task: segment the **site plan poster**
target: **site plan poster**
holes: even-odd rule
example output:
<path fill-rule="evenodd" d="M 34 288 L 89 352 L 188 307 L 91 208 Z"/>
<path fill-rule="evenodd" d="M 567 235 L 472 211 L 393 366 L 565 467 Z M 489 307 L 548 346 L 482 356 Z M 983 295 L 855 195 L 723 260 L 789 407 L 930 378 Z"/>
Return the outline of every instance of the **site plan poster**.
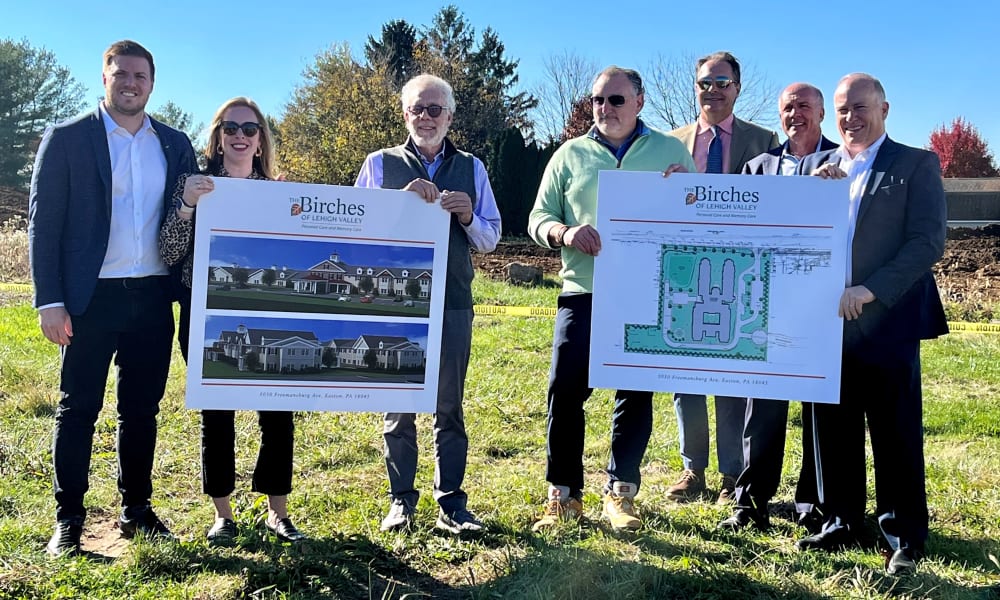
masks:
<path fill-rule="evenodd" d="M 197 210 L 186 403 L 189 408 L 232 409 L 404 412 L 431 412 L 435 411 L 450 215 L 436 203 L 426 203 L 413 192 L 215 177 L 215 190 L 201 198 Z"/>
<path fill-rule="evenodd" d="M 832 403 L 839 402 L 842 320 L 836 313 L 845 286 L 849 190 L 847 180 L 834 181 L 813 177 L 672 174 L 605 171 L 600 173 L 597 227 L 603 246 L 595 262 L 590 375 L 591 387 L 708 394 Z"/>

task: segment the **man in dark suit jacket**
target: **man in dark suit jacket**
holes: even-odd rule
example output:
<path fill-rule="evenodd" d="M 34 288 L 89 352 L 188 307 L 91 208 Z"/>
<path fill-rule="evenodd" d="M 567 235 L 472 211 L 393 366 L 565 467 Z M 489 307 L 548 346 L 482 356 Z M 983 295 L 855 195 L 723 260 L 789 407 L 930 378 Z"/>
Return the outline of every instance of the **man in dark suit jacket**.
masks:
<path fill-rule="evenodd" d="M 730 52 L 718 52 L 699 58 L 696 64 L 695 92 L 701 113 L 695 122 L 670 132 L 681 140 L 692 155 L 698 172 L 739 174 L 748 160 L 779 145 L 777 133 L 734 117 L 733 110 L 741 89 L 741 74 L 739 61 Z M 706 396 L 702 394 L 675 394 L 674 399 L 679 431 L 679 444 L 684 470 L 678 482 L 668 488 L 667 495 L 671 500 L 682 502 L 700 498 L 706 491 L 705 471 L 709 455 L 709 438 Z M 718 503 L 727 503 L 733 500 L 736 478 L 744 470 L 741 445 L 746 398 L 715 396 L 716 440 L 719 470 L 723 474 Z"/>
<path fill-rule="evenodd" d="M 104 54 L 105 97 L 97 111 L 47 130 L 40 144 L 32 177 L 29 205 L 29 251 L 41 330 L 61 351 L 60 398 L 54 430 L 53 455 L 57 525 L 46 550 L 53 555 L 78 552 L 85 513 L 83 499 L 87 489 L 94 427 L 102 406 L 107 372 L 113 357 L 117 367 L 118 481 L 123 507 L 119 522 L 123 535 L 171 536 L 150 507 L 152 467 L 156 436 L 156 413 L 166 385 L 174 329 L 170 277 L 157 248 L 158 233 L 179 174 L 197 171 L 193 149 L 186 135 L 148 118 L 144 111 L 156 74 L 151 54 L 139 44 L 126 40 L 112 44 Z"/>
<path fill-rule="evenodd" d="M 748 398 L 743 437 L 744 470 L 736 481 L 734 514 L 719 524 L 722 529 L 738 530 L 750 525 L 765 529 L 769 526 L 768 503 L 777 491 L 782 469 L 787 424 L 788 402 L 780 400 Z M 773 175 L 794 175 L 800 161 L 807 155 L 819 151 L 835 149 L 838 145 L 822 135 L 821 123 L 825 114 L 822 91 L 808 83 L 794 83 L 785 88 L 779 97 L 779 113 L 782 127 L 788 137 L 785 143 L 752 159 L 744 166 L 743 174 Z M 803 459 L 795 494 L 795 501 L 799 524 L 808 528 L 818 527 L 821 522 L 816 515 L 817 493 L 813 443 L 812 404 L 802 402 L 803 434 Z"/>
<path fill-rule="evenodd" d="M 829 178 L 849 178 L 851 182 L 847 286 L 840 300 L 839 313 L 845 318 L 840 405 L 815 405 L 816 442 L 818 447 L 821 510 L 827 519 L 821 532 L 798 541 L 802 550 L 831 550 L 855 543 L 864 515 L 866 501 L 865 424 L 867 419 L 875 467 L 876 511 L 882 534 L 893 552 L 886 566 L 891 575 L 913 570 L 924 549 L 928 526 L 923 450 L 922 403 L 919 358 L 919 341 L 945 334 L 949 330 L 931 268 L 943 253 L 946 231 L 946 205 L 938 157 L 934 153 L 898 144 L 886 136 L 884 123 L 889 108 L 881 82 L 869 75 L 856 73 L 843 77 L 833 98 L 843 145 L 838 149 L 814 154 L 804 159 L 799 171 Z"/>

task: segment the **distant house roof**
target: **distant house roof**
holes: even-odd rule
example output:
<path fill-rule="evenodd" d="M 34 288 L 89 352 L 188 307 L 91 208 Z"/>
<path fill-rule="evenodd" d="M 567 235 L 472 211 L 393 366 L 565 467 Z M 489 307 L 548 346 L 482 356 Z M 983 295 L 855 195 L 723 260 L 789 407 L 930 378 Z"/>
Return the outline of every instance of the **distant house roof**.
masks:
<path fill-rule="evenodd" d="M 381 349 L 402 349 L 411 347 L 419 349 L 419 345 L 411 342 L 407 337 L 397 336 L 361 335 L 356 342 L 356 347 L 362 346 L 371 349 L 379 349 L 381 344 Z"/>
<path fill-rule="evenodd" d="M 945 193 L 994 192 L 1000 193 L 1000 177 L 996 178 L 943 178 Z"/>
<path fill-rule="evenodd" d="M 305 331 L 262 329 L 255 329 L 247 328 L 245 338 L 235 331 L 222 331 L 220 334 L 220 341 L 231 342 L 244 341 L 242 342 L 257 345 L 262 345 L 271 344 L 292 338 L 297 337 L 307 341 L 318 343 L 318 339 L 314 333 Z"/>
<path fill-rule="evenodd" d="M 1000 220 L 1000 178 L 944 178 L 943 182 L 946 195 L 948 211 L 948 220 L 953 221 L 993 221 Z"/>

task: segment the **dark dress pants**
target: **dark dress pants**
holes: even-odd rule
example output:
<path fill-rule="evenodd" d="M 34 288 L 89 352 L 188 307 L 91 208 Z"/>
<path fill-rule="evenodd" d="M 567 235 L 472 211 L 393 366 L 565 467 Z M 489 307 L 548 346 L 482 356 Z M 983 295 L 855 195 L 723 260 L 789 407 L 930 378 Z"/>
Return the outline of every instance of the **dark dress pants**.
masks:
<path fill-rule="evenodd" d="M 463 486 L 467 466 L 468 442 L 463 409 L 465 381 L 471 353 L 472 327 L 475 312 L 470 309 L 445 309 L 443 314 L 442 345 L 439 369 L 438 392 L 433 427 L 435 469 L 433 494 L 443 512 L 450 513 L 466 508 L 468 498 Z M 416 506 L 419 496 L 415 483 L 418 460 L 416 413 L 385 413 L 383 425 L 383 436 L 385 447 L 385 459 L 392 497 L 406 502 L 410 506 Z"/>
<path fill-rule="evenodd" d="M 100 279 L 85 313 L 71 316 L 73 332 L 70 344 L 61 349 L 61 399 L 56 411 L 53 442 L 54 486 L 58 519 L 85 516 L 84 496 L 89 486 L 88 478 L 95 426 L 103 402 L 109 366 L 113 360 L 116 367 L 118 485 L 124 508 L 149 505 L 152 492 L 151 474 L 157 433 L 156 418 L 167 380 L 174 327 L 168 277 L 148 277 L 139 279 Z"/>
<path fill-rule="evenodd" d="M 293 413 L 288 411 L 258 411 L 258 421 L 261 431 L 261 442 L 252 478 L 252 491 L 268 495 L 286 495 L 291 491 L 293 464 L 294 432 Z M 201 426 L 202 488 L 204 493 L 214 498 L 227 497 L 234 491 L 236 478 L 235 463 L 235 412 L 230 410 L 203 410 Z M 187 363 L 191 309 L 189 295 L 181 299 L 178 340 L 183 357 Z"/>
<path fill-rule="evenodd" d="M 584 403 L 593 391 L 588 385 L 590 337 L 592 310 L 592 293 L 564 293 L 559 296 L 554 335 L 548 394 L 547 479 L 551 484 L 568 487 L 572 497 L 581 497 L 584 483 L 583 460 L 585 433 L 585 418 Z M 641 483 L 640 467 L 652 430 L 652 392 L 644 391 L 616 390 L 611 427 L 611 454 L 607 471 L 609 478 L 608 487 L 615 481 L 634 483 L 637 490 Z"/>
<path fill-rule="evenodd" d="M 743 446 L 745 467 L 736 483 L 736 507 L 764 510 L 777 491 L 780 481 L 785 449 L 787 423 L 788 401 L 768 399 L 749 398 L 747 404 Z M 802 436 L 803 456 L 795 493 L 796 512 L 812 512 L 818 503 L 816 484 L 815 459 L 813 440 L 813 403 L 802 402 L 803 431 Z"/>
<path fill-rule="evenodd" d="M 923 449 L 922 396 L 920 381 L 919 342 L 902 341 L 895 346 L 892 355 L 878 358 L 845 352 L 843 357 L 841 405 L 815 405 L 817 442 L 819 446 L 822 511 L 830 519 L 836 518 L 853 527 L 859 527 L 864 518 L 866 498 L 865 429 L 866 418 L 871 441 L 875 473 L 876 513 L 890 545 L 921 552 L 928 533 L 928 520 Z"/>

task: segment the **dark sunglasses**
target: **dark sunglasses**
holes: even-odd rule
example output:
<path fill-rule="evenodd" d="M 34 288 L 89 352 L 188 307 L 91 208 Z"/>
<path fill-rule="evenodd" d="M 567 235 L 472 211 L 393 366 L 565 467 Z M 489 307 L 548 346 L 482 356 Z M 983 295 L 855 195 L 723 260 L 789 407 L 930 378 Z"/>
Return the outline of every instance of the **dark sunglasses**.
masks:
<path fill-rule="evenodd" d="M 431 118 L 436 118 L 440 116 L 445 107 L 438 105 L 431 105 L 427 106 L 421 105 L 414 105 L 407 108 L 408 112 L 412 115 L 418 117 L 422 115 L 425 110 Z"/>
<path fill-rule="evenodd" d="M 597 106 L 603 106 L 606 100 L 611 106 L 618 107 L 623 106 L 627 99 L 622 95 L 611 95 L 606 98 L 602 96 L 592 96 L 592 103 Z"/>
<path fill-rule="evenodd" d="M 696 84 L 701 91 L 708 91 L 712 88 L 713 84 L 720 89 L 725 89 L 734 84 L 739 83 L 726 76 L 718 76 L 714 78 L 705 78 L 697 81 Z"/>
<path fill-rule="evenodd" d="M 242 130 L 243 134 L 247 137 L 255 137 L 260 129 L 260 124 L 253 122 L 245 122 L 241 124 L 231 121 L 223 121 L 220 125 L 222 132 L 226 135 L 232 136 L 236 134 L 238 130 Z"/>

